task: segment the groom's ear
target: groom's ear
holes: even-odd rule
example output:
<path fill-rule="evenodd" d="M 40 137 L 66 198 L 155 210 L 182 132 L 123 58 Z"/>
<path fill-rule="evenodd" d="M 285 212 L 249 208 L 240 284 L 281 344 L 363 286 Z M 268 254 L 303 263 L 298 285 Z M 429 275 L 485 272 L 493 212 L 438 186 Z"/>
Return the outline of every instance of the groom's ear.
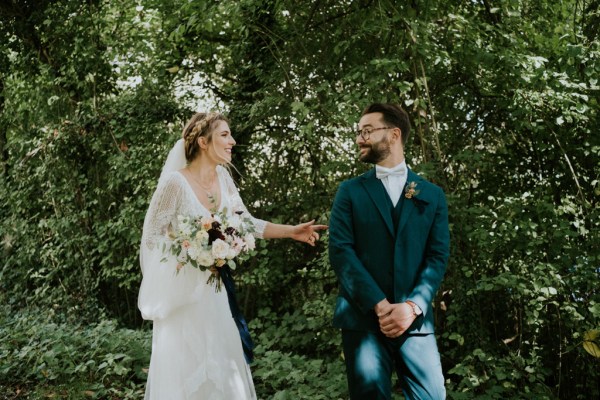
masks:
<path fill-rule="evenodd" d="M 392 129 L 394 139 L 397 140 L 401 141 L 402 137 L 402 132 L 400 128 L 396 127 L 394 127 L 393 130 Z"/>

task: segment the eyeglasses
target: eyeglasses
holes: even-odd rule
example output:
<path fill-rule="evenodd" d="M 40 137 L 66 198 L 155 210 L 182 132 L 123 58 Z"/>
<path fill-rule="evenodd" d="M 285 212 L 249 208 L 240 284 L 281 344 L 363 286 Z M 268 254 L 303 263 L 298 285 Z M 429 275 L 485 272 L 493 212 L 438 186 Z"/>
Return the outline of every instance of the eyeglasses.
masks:
<path fill-rule="evenodd" d="M 366 141 L 369 140 L 371 133 L 378 130 L 389 129 L 393 129 L 393 127 L 380 127 L 376 128 L 368 127 L 364 127 L 366 128 L 356 130 L 356 137 L 361 136 L 365 142 Z"/>

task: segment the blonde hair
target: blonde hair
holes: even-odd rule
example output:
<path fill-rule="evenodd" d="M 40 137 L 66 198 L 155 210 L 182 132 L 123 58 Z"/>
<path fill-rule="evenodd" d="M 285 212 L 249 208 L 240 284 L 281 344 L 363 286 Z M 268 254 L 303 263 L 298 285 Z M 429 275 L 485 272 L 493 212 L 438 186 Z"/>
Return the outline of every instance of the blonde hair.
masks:
<path fill-rule="evenodd" d="M 194 160 L 198 156 L 200 149 L 198 142 L 198 137 L 206 137 L 208 143 L 212 142 L 212 135 L 219 121 L 229 122 L 223 114 L 216 112 L 211 112 L 205 113 L 201 112 L 193 115 L 186 124 L 181 135 L 184 141 L 185 152 L 185 156 L 188 163 Z"/>

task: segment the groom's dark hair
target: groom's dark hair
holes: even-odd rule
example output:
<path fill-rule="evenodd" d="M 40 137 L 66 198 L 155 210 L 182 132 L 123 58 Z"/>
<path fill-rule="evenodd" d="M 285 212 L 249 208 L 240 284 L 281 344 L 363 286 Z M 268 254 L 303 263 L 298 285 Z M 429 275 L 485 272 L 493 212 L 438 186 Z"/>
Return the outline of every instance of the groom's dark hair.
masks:
<path fill-rule="evenodd" d="M 383 120 L 387 125 L 400 128 L 401 132 L 401 140 L 404 147 L 410 134 L 411 126 L 408 115 L 399 105 L 387 103 L 374 103 L 365 108 L 362 115 L 373 113 L 383 113 Z"/>

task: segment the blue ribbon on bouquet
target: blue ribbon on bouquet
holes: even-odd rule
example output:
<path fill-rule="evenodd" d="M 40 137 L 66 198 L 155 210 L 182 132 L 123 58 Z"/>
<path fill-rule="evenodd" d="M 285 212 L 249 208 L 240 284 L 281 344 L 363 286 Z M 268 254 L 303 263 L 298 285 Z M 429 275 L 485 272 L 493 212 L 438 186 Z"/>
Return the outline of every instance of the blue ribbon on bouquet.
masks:
<path fill-rule="evenodd" d="M 226 265 L 219 269 L 220 276 L 226 290 L 229 304 L 233 317 L 239 332 L 246 361 L 249 365 L 253 360 L 253 347 L 254 347 L 247 324 L 236 300 L 235 286 L 230 267 Z"/>

